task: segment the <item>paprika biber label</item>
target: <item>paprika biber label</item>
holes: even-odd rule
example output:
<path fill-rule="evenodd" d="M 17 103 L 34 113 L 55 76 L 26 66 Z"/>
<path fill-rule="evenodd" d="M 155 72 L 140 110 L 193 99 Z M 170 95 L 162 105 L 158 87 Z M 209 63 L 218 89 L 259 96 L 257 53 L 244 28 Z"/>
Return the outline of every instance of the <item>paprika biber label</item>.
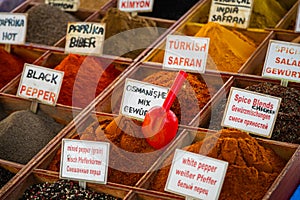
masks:
<path fill-rule="evenodd" d="M 265 137 L 271 138 L 281 101 L 281 98 L 259 93 L 246 90 L 238 88 L 232 87 L 229 95 L 221 126 L 235 128 L 243 131 L 248 132 Z"/>
<path fill-rule="evenodd" d="M 262 76 L 267 77 L 278 79 L 288 80 L 289 81 L 300 82 L 300 44 L 296 43 L 286 42 L 275 40 L 270 40 L 266 57 L 262 74 Z"/>
<path fill-rule="evenodd" d="M 42 103 L 55 106 L 58 98 L 61 86 L 63 80 L 64 72 L 47 68 L 26 63 L 24 67 L 17 93 L 17 97 L 18 96 L 28 99 L 33 99 L 37 100 Z"/>
<path fill-rule="evenodd" d="M 217 200 L 221 191 L 228 165 L 228 162 L 220 160 L 178 149 L 176 149 L 167 181 L 165 188 L 166 191 L 174 193 L 188 197 L 191 199 L 191 197 L 198 199 L 207 200 Z"/>

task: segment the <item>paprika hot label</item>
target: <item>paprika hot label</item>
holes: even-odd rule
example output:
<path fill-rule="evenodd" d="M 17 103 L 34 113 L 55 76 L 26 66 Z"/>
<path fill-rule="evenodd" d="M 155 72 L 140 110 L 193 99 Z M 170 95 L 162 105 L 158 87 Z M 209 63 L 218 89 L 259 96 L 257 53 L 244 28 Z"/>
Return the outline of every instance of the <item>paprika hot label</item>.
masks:
<path fill-rule="evenodd" d="M 43 103 L 55 106 L 57 101 L 62 82 L 64 74 L 64 72 L 46 68 L 26 63 L 24 67 L 17 93 L 17 97 L 18 96 L 29 99 L 35 99 Z"/>
<path fill-rule="evenodd" d="M 27 27 L 27 14 L 25 13 L 0 13 L 0 43 L 9 44 L 24 44 L 25 42 Z"/>

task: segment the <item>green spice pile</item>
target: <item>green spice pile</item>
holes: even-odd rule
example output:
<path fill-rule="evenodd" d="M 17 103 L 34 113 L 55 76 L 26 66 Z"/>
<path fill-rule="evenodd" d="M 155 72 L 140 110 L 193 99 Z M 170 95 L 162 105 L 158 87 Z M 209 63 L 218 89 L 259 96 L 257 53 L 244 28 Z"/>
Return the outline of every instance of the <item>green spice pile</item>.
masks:
<path fill-rule="evenodd" d="M 80 21 L 70 14 L 67 13 L 58 8 L 45 4 L 41 4 L 34 6 L 27 11 L 28 15 L 28 23 L 26 39 L 27 42 L 42 44 L 49 45 L 53 45 L 59 40 L 66 35 L 67 26 L 68 22 L 73 22 Z"/>
<path fill-rule="evenodd" d="M 43 148 L 63 127 L 63 126 L 55 121 L 50 117 L 40 112 L 39 114 L 35 114 L 28 110 L 23 110 L 14 112 L 0 122 L 0 158 L 6 160 L 16 162 L 21 164 L 25 164 Z"/>
<path fill-rule="evenodd" d="M 0 189 L 15 175 L 11 172 L 2 167 L 0 167 Z"/>
<path fill-rule="evenodd" d="M 25 192 L 20 200 L 44 199 L 59 200 L 66 199 L 83 200 L 89 199 L 98 200 L 115 200 L 120 199 L 103 193 L 97 193 L 93 191 L 86 189 L 81 188 L 78 184 L 71 181 L 63 180 L 59 180 L 58 182 L 52 183 L 44 182 L 46 183 L 36 184 L 29 187 Z"/>

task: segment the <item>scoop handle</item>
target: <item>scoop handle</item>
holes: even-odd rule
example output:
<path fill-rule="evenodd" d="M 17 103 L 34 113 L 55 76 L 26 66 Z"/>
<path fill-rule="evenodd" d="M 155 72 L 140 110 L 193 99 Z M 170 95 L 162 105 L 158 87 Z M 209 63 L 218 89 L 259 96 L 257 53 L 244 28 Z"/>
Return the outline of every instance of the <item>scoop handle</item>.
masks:
<path fill-rule="evenodd" d="M 169 91 L 167 96 L 164 102 L 162 107 L 167 111 L 169 110 L 175 99 L 180 89 L 188 74 L 185 72 L 181 70 L 180 70 L 172 86 Z"/>

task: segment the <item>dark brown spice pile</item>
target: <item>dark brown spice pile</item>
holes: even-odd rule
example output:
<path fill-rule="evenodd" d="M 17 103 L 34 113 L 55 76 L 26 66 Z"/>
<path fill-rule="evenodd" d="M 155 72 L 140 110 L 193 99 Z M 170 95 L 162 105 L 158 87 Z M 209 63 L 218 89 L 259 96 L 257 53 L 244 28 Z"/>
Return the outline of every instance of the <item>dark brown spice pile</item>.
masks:
<path fill-rule="evenodd" d="M 73 200 L 84 200 L 88 199 L 99 200 L 116 200 L 121 199 L 102 193 L 97 193 L 93 191 L 86 189 L 81 188 L 78 184 L 72 181 L 62 180 L 60 180 L 54 183 L 49 183 L 47 182 L 39 184 L 35 184 L 31 186 L 26 190 L 20 200 L 47 200 L 45 199 L 58 200 L 66 199 Z"/>
<path fill-rule="evenodd" d="M 15 174 L 11 172 L 2 167 L 0 167 L 0 190 L 14 175 Z"/>

